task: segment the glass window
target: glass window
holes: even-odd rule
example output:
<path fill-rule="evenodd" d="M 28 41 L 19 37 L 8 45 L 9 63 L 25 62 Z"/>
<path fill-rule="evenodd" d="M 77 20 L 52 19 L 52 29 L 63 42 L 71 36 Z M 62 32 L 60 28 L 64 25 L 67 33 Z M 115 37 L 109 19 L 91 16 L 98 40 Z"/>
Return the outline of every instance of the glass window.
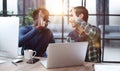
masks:
<path fill-rule="evenodd" d="M 120 56 L 119 58 L 120 54 L 120 47 L 119 49 L 120 44 L 120 40 L 104 40 L 106 41 L 105 44 L 106 44 L 104 50 L 104 61 L 110 61 L 114 62 L 112 61 L 119 62 L 120 62 Z M 119 37 L 119 33 L 113 33 L 113 35 L 117 36 L 118 35 Z M 112 37 L 112 34 L 111 35 Z"/>
<path fill-rule="evenodd" d="M 23 14 L 23 0 L 18 0 L 18 14 Z M 24 6 L 24 8 L 25 8 L 25 7 Z"/>
<path fill-rule="evenodd" d="M 110 20 L 110 25 L 119 26 L 120 26 L 120 16 L 111 16 L 108 18 L 110 18 L 109 22 Z"/>
<path fill-rule="evenodd" d="M 70 31 L 71 32 L 73 30 L 72 25 L 69 23 L 68 18 L 67 16 L 64 16 L 64 38 L 66 38 Z"/>
<path fill-rule="evenodd" d="M 2 14 L 3 2 L 2 1 L 4 0 L 0 0 L 0 14 Z"/>
<path fill-rule="evenodd" d="M 0 0 L 0 12 L 2 10 L 3 6 L 3 0 Z"/>
<path fill-rule="evenodd" d="M 62 17 L 60 16 L 51 16 L 49 17 L 50 21 L 48 25 L 48 29 L 49 27 L 52 31 L 56 39 L 57 38 L 62 38 L 62 32 L 61 34 L 62 30 L 62 23 L 61 25 L 62 21 Z"/>
<path fill-rule="evenodd" d="M 50 19 L 51 22 L 55 24 L 49 24 L 49 29 L 50 27 L 53 32 L 56 38 L 66 38 L 66 37 L 68 34 L 72 29 L 72 27 L 69 23 L 68 18 L 68 14 L 71 8 L 77 6 L 82 6 L 82 0 L 56 0 L 51 1 L 52 0 L 46 0 L 46 7 L 50 13 L 51 16 Z M 85 2 L 87 3 L 87 7 L 90 13 L 94 13 L 95 15 L 96 11 L 96 6 L 95 8 L 96 4 L 96 1 L 95 0 L 93 1 L 91 3 L 91 1 Z M 89 20 L 88 20 L 90 24 L 96 25 L 96 17 L 94 16 L 90 16 Z M 62 17 L 62 16 L 64 16 L 63 20 Z M 61 36 L 64 35 L 64 37 Z M 53 2 L 53 1 L 54 1 L 54 5 Z M 88 3 L 90 2 L 90 4 Z"/>
<path fill-rule="evenodd" d="M 97 26 L 96 21 L 96 16 L 89 16 L 88 21 L 89 24 Z"/>
<path fill-rule="evenodd" d="M 93 1 L 89 0 L 86 0 L 86 7 L 88 10 L 90 15 L 91 14 L 96 14 L 96 0 L 91 0 Z"/>
<path fill-rule="evenodd" d="M 115 0 L 117 1 L 112 0 L 108 1 L 110 2 L 109 6 L 110 12 L 109 10 L 110 14 L 114 14 L 112 15 L 116 14 L 120 14 L 120 9 L 118 8 L 119 6 L 120 0 Z M 119 18 L 120 18 L 119 16 L 110 16 L 110 25 L 119 25 L 120 26 L 119 22 L 120 22 Z"/>
<path fill-rule="evenodd" d="M 89 14 L 96 14 L 96 0 L 91 0 L 93 1 L 87 0 L 86 3 L 86 7 L 88 10 Z M 88 22 L 89 23 L 93 25 L 97 25 L 96 22 L 96 15 L 94 16 L 89 15 Z"/>
<path fill-rule="evenodd" d="M 109 16 L 110 14 L 109 19 L 109 28 L 105 28 L 105 35 L 104 50 L 104 58 L 103 56 L 104 59 L 102 60 L 106 61 L 110 62 L 108 61 L 113 62 L 120 62 L 120 56 L 119 58 L 120 54 L 120 52 L 119 52 L 120 50 L 119 45 L 120 47 L 119 42 L 120 44 L 120 40 L 119 36 L 120 38 L 119 34 L 120 36 L 119 31 L 120 23 L 119 25 L 120 19 L 119 21 L 120 17 L 120 8 L 119 10 L 120 3 L 119 5 L 120 1 L 120 0 L 114 0 L 116 1 L 112 0 L 109 0 Z"/>
<path fill-rule="evenodd" d="M 53 1 L 49 0 L 46 0 L 46 7 L 49 11 L 51 15 L 52 14 L 58 15 L 62 14 L 62 10 L 63 12 L 62 8 L 63 8 L 62 4 L 62 0 L 51 0 Z M 54 1 L 54 5 L 53 3 Z"/>
<path fill-rule="evenodd" d="M 28 14 L 31 9 L 35 9 L 40 7 L 44 7 L 45 5 L 45 0 L 18 0 L 18 12 L 19 14 L 23 14 L 23 12 L 24 14 L 23 9 L 25 10 L 25 14 Z"/>
<path fill-rule="evenodd" d="M 18 14 L 18 7 L 17 9 L 18 5 L 17 7 L 17 1 L 19 0 L 12 0 L 12 3 L 11 0 L 7 0 L 7 5 L 8 15 L 9 13 L 12 14 Z"/>
<path fill-rule="evenodd" d="M 110 3 L 109 4 L 110 14 L 120 14 L 120 8 L 119 10 L 120 0 L 109 0 Z"/>
<path fill-rule="evenodd" d="M 70 9 L 71 8 L 77 6 L 83 6 L 81 4 L 82 0 L 69 0 Z"/>

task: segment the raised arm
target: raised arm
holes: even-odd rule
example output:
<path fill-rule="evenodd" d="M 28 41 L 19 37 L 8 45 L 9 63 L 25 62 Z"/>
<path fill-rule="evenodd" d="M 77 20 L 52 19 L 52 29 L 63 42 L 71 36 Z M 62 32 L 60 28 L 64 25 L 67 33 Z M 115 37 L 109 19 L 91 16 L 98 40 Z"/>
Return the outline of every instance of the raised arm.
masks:
<path fill-rule="evenodd" d="M 22 26 L 19 30 L 19 45 L 20 47 L 26 43 L 33 37 L 35 36 L 38 31 L 36 28 L 32 28 L 25 26 L 23 28 Z"/>
<path fill-rule="evenodd" d="M 78 18 L 76 21 L 78 23 L 85 33 L 87 35 L 91 38 L 89 39 L 93 39 L 97 34 L 97 29 L 88 23 Z"/>

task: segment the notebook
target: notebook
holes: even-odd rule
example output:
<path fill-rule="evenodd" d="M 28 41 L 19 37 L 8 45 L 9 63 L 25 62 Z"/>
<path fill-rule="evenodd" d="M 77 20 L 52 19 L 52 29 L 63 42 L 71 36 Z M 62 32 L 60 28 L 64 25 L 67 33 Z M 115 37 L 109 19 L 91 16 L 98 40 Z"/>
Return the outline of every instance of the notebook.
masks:
<path fill-rule="evenodd" d="M 87 50 L 88 42 L 75 42 L 73 43 L 50 43 L 48 46 L 47 50 L 48 54 L 46 55 L 48 55 L 46 59 L 41 60 L 40 63 L 46 68 L 52 68 L 61 67 L 74 66 L 79 65 L 83 65 L 84 61 L 85 63 L 85 58 Z"/>

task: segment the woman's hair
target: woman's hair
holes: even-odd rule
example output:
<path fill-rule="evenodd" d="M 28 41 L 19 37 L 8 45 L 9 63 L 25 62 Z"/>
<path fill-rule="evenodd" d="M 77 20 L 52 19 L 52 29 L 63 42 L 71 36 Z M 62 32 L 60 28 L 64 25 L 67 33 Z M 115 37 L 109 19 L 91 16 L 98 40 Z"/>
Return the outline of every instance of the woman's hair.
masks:
<path fill-rule="evenodd" d="M 84 15 L 83 20 L 87 22 L 88 20 L 88 10 L 84 7 L 82 6 L 78 6 L 73 8 L 77 11 L 75 12 L 77 16 L 77 17 L 82 13 Z"/>
<path fill-rule="evenodd" d="M 44 15 L 44 20 L 47 24 L 49 22 L 48 18 L 49 20 L 49 14 L 48 10 L 47 10 L 44 8 L 39 8 L 35 10 L 34 9 L 32 17 L 35 21 L 38 17 L 39 16 L 39 12 L 42 11 L 42 12 L 45 16 Z"/>

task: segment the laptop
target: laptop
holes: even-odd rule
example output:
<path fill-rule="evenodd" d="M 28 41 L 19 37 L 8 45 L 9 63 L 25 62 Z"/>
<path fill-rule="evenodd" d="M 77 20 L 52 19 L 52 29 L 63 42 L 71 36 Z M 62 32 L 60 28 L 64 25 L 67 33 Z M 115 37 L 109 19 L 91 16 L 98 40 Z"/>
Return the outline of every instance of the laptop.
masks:
<path fill-rule="evenodd" d="M 40 61 L 41 64 L 46 68 L 51 68 L 62 67 L 75 66 L 79 65 L 83 65 L 84 61 L 85 63 L 85 58 L 87 50 L 88 42 L 75 42 L 73 43 L 50 43 L 48 46 L 47 50 L 48 54 L 47 52 L 48 55 L 47 58 Z"/>
<path fill-rule="evenodd" d="M 18 49 L 19 51 L 18 46 L 19 32 L 19 17 L 0 17 L 0 57 L 4 57 L 17 58 L 21 57 L 22 56 L 18 56 Z"/>

